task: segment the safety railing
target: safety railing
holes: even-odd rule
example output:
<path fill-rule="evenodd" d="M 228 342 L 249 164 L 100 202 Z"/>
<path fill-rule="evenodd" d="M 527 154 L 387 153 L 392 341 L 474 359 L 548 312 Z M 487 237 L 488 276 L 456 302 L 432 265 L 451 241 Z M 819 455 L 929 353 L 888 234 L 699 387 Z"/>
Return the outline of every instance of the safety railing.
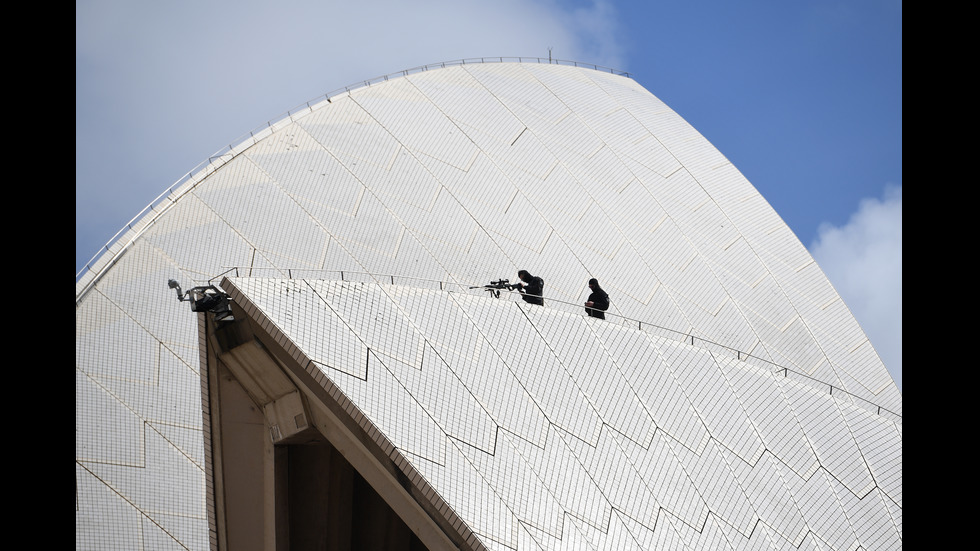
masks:
<path fill-rule="evenodd" d="M 314 107 L 339 95 L 399 77 L 435 69 L 461 65 L 510 62 L 564 65 L 591 69 L 631 78 L 630 73 L 589 63 L 548 58 L 528 57 L 479 57 L 433 63 L 384 75 L 339 88 L 304 103 L 231 142 L 236 145 L 225 146 L 197 165 L 154 199 L 124 226 L 101 248 L 91 258 L 76 274 L 76 285 L 88 274 L 89 280 L 80 291 L 76 290 L 76 303 L 98 280 L 119 255 L 127 249 L 142 232 L 148 226 L 181 196 L 190 190 L 195 184 L 265 137 L 274 132 L 282 125 L 294 122 L 296 116 L 312 112 Z M 130 230 L 135 232 L 125 243 L 116 242 Z M 149 220 L 143 220 L 150 211 L 159 211 Z M 113 255 L 104 262 L 99 262 L 107 252 Z"/>
<path fill-rule="evenodd" d="M 634 327 L 649 334 L 704 348 L 715 353 L 725 354 L 737 360 L 770 370 L 785 377 L 807 383 L 811 388 L 824 389 L 831 395 L 844 395 L 854 403 L 861 405 L 865 409 L 901 422 L 901 415 L 850 392 L 841 387 L 825 382 L 801 372 L 779 365 L 768 359 L 686 332 L 679 331 L 648 322 L 605 311 L 606 321 L 613 321 L 628 327 Z M 400 275 L 376 274 L 366 272 L 343 270 L 291 269 L 239 267 L 230 267 L 208 280 L 207 284 L 219 285 L 222 277 L 264 277 L 294 279 L 335 279 L 340 281 L 397 285 L 449 292 L 456 292 L 474 295 L 486 293 L 489 289 L 479 284 L 466 284 Z M 583 303 L 566 301 L 545 296 L 545 303 L 547 307 L 577 314 L 582 316 L 586 315 Z M 522 301 L 520 292 L 495 289 L 500 294 L 494 294 L 499 300 Z"/>

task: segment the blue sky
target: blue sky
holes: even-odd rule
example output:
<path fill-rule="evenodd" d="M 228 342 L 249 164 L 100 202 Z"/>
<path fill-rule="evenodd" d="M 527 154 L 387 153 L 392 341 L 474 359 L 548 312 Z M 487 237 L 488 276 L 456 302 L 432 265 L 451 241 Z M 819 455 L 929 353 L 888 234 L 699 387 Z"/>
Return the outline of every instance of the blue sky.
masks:
<path fill-rule="evenodd" d="M 145 206 L 210 155 L 237 142 L 250 131 L 323 94 L 366 79 L 440 61 L 489 56 L 539 56 L 592 63 L 623 70 L 691 123 L 751 181 L 814 256 L 845 300 L 901 388 L 902 14 L 902 1 L 882 0 L 669 0 L 543 0 L 293 1 L 284 3 L 250 0 L 135 2 L 128 0 L 76 0 L 76 273 Z"/>

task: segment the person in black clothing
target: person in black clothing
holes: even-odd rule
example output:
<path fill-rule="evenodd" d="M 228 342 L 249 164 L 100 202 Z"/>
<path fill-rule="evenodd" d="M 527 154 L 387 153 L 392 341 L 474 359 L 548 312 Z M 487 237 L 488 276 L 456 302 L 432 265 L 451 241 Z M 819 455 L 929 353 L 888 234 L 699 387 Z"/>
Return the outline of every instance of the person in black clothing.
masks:
<path fill-rule="evenodd" d="M 519 289 L 522 294 L 522 299 L 529 304 L 543 305 L 543 280 L 541 277 L 533 276 L 526 270 L 520 270 L 517 275 L 523 283 L 519 285 Z"/>
<path fill-rule="evenodd" d="M 605 319 L 604 312 L 609 306 L 609 299 L 607 294 L 599 285 L 597 279 L 593 278 L 589 280 L 589 285 L 591 292 L 585 305 L 585 309 L 589 316 L 601 319 Z"/>

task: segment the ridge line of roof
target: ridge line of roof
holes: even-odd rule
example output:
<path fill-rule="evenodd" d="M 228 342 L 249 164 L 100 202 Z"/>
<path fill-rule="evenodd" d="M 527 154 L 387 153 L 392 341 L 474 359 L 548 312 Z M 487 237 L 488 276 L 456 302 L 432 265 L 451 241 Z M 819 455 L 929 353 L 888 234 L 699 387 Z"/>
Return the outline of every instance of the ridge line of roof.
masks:
<path fill-rule="evenodd" d="M 824 386 L 828 395 L 844 393 L 849 397 L 849 403 L 901 426 L 904 416 L 878 403 L 854 393 L 841 386 L 818 378 L 797 369 L 792 369 L 773 360 L 687 332 L 607 311 L 606 314 L 625 322 L 616 326 L 629 330 L 636 330 L 645 334 L 665 338 L 682 345 L 703 349 L 714 357 L 720 349 L 729 353 L 724 357 L 755 368 L 768 369 L 773 376 L 782 373 L 782 377 L 806 383 L 809 388 L 820 391 Z M 390 284 L 381 282 L 380 278 L 390 278 L 391 286 L 402 287 L 424 291 L 455 293 L 482 298 L 483 286 L 472 287 L 461 283 L 449 282 L 406 276 L 337 270 L 329 273 L 340 273 L 340 279 L 296 276 L 279 277 L 273 276 L 239 276 L 236 267 L 228 270 L 221 275 L 222 280 L 246 279 L 288 281 L 326 281 L 345 284 L 374 285 L 381 287 Z M 552 311 L 568 314 L 574 309 L 581 309 L 581 304 L 548 297 L 549 303 L 559 303 L 569 308 L 548 308 Z M 395 283 L 395 277 L 406 282 L 423 281 L 439 284 L 439 289 Z M 370 276 L 371 280 L 360 280 L 344 279 L 344 272 Z M 452 286 L 460 287 L 458 291 L 450 290 Z M 236 275 L 228 275 L 233 269 Z M 471 292 L 479 287 L 481 291 Z M 651 326 L 658 331 L 650 331 Z M 519 305 L 521 301 L 512 301 Z"/>

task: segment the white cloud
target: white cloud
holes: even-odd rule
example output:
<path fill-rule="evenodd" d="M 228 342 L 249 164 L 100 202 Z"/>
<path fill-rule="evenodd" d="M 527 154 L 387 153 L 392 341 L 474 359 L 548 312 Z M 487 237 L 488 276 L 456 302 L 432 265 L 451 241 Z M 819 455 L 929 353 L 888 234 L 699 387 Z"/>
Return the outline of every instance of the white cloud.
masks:
<path fill-rule="evenodd" d="M 823 223 L 818 230 L 818 236 L 810 248 L 812 254 L 862 327 L 898 386 L 902 389 L 902 190 L 900 186 L 886 186 L 882 199 L 870 198 L 862 200 L 857 210 L 842 228 Z"/>

